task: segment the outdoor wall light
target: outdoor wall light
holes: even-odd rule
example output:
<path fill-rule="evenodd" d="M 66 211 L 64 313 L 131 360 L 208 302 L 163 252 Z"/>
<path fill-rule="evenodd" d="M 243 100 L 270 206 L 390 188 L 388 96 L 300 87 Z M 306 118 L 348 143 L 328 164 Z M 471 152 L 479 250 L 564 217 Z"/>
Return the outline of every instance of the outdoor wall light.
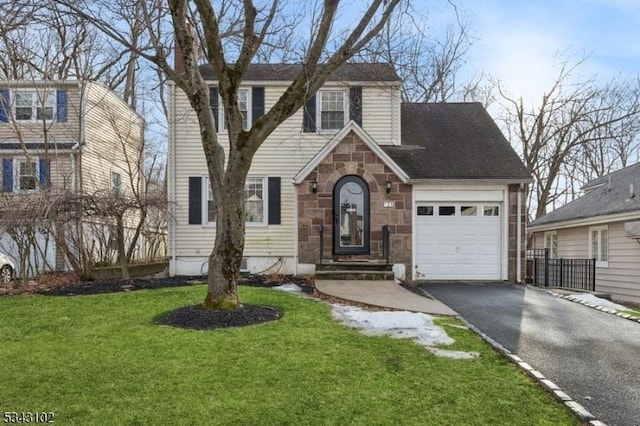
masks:
<path fill-rule="evenodd" d="M 389 180 L 387 180 L 385 186 L 386 192 L 388 195 L 391 191 L 392 186 L 392 182 Z"/>
<path fill-rule="evenodd" d="M 312 193 L 316 193 L 317 191 L 318 186 L 318 182 L 314 179 L 311 183 L 311 189 Z"/>

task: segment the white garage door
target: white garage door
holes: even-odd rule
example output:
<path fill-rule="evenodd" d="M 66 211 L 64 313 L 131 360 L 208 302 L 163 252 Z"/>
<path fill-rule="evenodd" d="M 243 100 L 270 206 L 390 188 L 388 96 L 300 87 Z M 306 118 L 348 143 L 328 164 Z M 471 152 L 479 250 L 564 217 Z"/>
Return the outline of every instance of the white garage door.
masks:
<path fill-rule="evenodd" d="M 501 278 L 501 221 L 502 209 L 499 203 L 450 203 L 430 203 L 418 204 L 416 210 L 416 279 L 467 280 L 492 280 Z"/>

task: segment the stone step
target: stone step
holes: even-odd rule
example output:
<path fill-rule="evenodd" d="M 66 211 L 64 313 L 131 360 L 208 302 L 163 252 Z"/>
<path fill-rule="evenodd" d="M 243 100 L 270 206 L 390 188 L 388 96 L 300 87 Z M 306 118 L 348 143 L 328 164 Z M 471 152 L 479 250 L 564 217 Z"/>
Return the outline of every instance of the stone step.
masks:
<path fill-rule="evenodd" d="M 315 278 L 321 280 L 393 280 L 394 276 L 393 271 L 367 270 L 323 270 L 319 271 L 316 269 Z"/>
<path fill-rule="evenodd" d="M 355 262 L 341 261 L 337 262 L 331 261 L 327 261 L 320 264 L 316 264 L 316 271 L 387 271 L 392 271 L 392 265 L 388 264 L 383 261 L 373 261 Z"/>

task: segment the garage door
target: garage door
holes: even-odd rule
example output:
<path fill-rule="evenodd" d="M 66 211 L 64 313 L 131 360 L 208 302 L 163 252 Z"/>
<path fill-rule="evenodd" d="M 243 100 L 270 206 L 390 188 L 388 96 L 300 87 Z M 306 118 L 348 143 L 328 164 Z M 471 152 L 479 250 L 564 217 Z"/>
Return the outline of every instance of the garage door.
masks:
<path fill-rule="evenodd" d="M 492 280 L 501 278 L 501 219 L 502 209 L 500 204 L 478 203 L 423 203 L 416 206 L 416 279 L 469 280 Z"/>

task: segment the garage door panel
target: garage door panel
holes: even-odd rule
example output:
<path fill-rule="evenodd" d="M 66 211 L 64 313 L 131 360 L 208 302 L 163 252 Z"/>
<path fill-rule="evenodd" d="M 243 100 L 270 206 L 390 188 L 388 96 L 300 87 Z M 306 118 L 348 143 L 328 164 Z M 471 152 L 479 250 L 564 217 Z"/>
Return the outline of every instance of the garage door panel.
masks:
<path fill-rule="evenodd" d="M 432 279 L 500 279 L 501 275 L 502 238 L 501 237 L 501 216 L 484 216 L 484 203 L 445 203 L 447 207 L 456 206 L 456 215 L 438 216 L 438 211 L 446 211 L 450 212 L 450 208 L 440 210 L 438 203 L 418 203 L 418 205 L 434 206 L 434 215 L 416 215 L 416 270 L 421 278 Z M 502 214 L 502 208 L 499 204 L 497 210 L 489 210 L 488 214 Z M 497 206 L 495 202 L 485 204 L 493 207 Z M 467 215 L 462 215 L 463 210 Z"/>

